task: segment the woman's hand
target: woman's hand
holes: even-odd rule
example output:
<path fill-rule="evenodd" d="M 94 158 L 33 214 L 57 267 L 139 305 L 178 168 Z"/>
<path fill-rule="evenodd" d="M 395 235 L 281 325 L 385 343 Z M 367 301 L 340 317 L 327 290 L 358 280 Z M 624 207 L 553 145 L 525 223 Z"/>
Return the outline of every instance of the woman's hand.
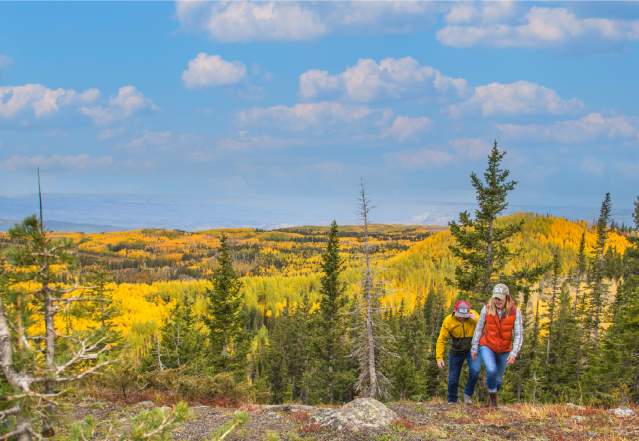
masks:
<path fill-rule="evenodd" d="M 477 358 L 477 351 L 471 351 L 471 358 L 474 360 L 478 359 Z"/>
<path fill-rule="evenodd" d="M 438 368 L 443 369 L 445 365 L 443 359 L 439 359 L 438 358 L 437 363 Z"/>
<path fill-rule="evenodd" d="M 509 355 L 506 361 L 507 366 L 508 365 L 511 365 L 515 363 L 516 359 L 516 356 L 511 354 L 512 355 Z"/>

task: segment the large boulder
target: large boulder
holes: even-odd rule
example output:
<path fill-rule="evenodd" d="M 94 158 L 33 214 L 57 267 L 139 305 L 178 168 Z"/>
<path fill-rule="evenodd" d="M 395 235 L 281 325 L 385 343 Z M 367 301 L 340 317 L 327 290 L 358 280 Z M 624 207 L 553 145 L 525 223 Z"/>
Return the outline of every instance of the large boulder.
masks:
<path fill-rule="evenodd" d="M 358 398 L 337 409 L 326 409 L 313 416 L 314 421 L 318 423 L 321 427 L 341 431 L 357 432 L 368 431 L 376 431 L 384 428 L 397 418 L 396 413 L 388 408 L 383 403 L 371 398 Z"/>

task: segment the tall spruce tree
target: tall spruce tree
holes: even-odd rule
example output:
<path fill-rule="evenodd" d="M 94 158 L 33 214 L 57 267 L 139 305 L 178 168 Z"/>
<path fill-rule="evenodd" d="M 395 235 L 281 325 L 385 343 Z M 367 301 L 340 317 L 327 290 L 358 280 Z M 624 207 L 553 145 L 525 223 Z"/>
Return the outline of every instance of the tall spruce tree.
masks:
<path fill-rule="evenodd" d="M 626 249 L 624 260 L 625 265 L 624 280 L 618 290 L 614 305 L 611 325 L 606 333 L 602 343 L 602 350 L 598 362 L 596 390 L 603 400 L 608 401 L 614 400 L 639 402 L 639 346 L 639 280 L 639 198 L 636 199 L 634 210 L 635 232 L 630 236 L 631 246 Z"/>
<path fill-rule="evenodd" d="M 522 224 L 498 225 L 497 218 L 508 207 L 507 194 L 516 187 L 516 181 L 509 180 L 510 170 L 503 169 L 501 164 L 506 152 L 498 150 L 496 140 L 488 157 L 488 165 L 484 173 L 484 181 L 474 173 L 471 173 L 471 183 L 475 189 L 478 208 L 473 219 L 467 211 L 460 213 L 459 220 L 449 222 L 450 230 L 457 243 L 451 247 L 452 254 L 461 260 L 455 271 L 455 280 L 457 287 L 473 300 L 484 300 L 491 290 L 491 286 L 497 279 L 504 267 L 510 254 L 507 247 L 508 240 L 521 229 Z"/>
<path fill-rule="evenodd" d="M 317 318 L 318 333 L 315 341 L 315 345 L 319 360 L 318 374 L 322 377 L 323 389 L 327 394 L 322 401 L 334 403 L 337 395 L 341 395 L 336 390 L 336 379 L 339 375 L 339 371 L 344 368 L 347 352 L 344 347 L 342 338 L 345 334 L 346 329 L 345 325 L 344 308 L 346 304 L 344 283 L 340 280 L 340 276 L 343 271 L 343 263 L 339 253 L 338 225 L 334 220 L 330 226 L 327 245 L 321 261 L 321 270 L 322 270 L 319 307 Z"/>
<path fill-rule="evenodd" d="M 605 249 L 611 210 L 611 202 L 610 193 L 606 193 L 605 197 L 602 203 L 597 224 L 597 238 L 593 261 L 591 266 L 590 291 L 590 297 L 587 312 L 587 320 L 590 336 L 595 344 L 599 338 L 601 319 L 603 314 L 604 303 L 608 294 L 608 286 L 604 279 L 605 275 Z"/>
<path fill-rule="evenodd" d="M 220 239 L 220 245 L 217 256 L 217 264 L 212 277 L 212 287 L 207 293 L 209 304 L 209 317 L 208 324 L 210 332 L 211 354 L 214 367 L 219 370 L 236 371 L 242 367 L 243 357 L 242 357 L 244 338 L 243 297 L 241 291 L 242 284 L 234 269 L 227 237 L 223 234 Z"/>

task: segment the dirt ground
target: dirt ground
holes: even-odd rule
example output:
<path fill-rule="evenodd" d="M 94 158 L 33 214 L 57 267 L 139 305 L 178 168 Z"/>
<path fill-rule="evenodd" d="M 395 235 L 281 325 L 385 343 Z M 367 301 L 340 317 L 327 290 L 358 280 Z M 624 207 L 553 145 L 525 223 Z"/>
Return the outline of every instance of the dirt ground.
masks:
<path fill-rule="evenodd" d="M 388 407 L 395 411 L 399 418 L 381 432 L 349 433 L 333 431 L 321 428 L 311 418 L 317 408 L 297 408 L 285 409 L 254 405 L 240 408 L 250 415 L 249 421 L 224 439 L 231 441 L 247 440 L 316 441 L 383 441 L 460 440 L 639 440 L 639 408 L 633 407 L 635 415 L 631 417 L 618 417 L 606 409 L 588 408 L 572 405 L 533 405 L 527 404 L 503 405 L 495 410 L 476 405 L 469 406 L 453 405 L 435 401 L 426 403 L 414 402 L 400 402 L 388 403 Z M 213 431 L 231 418 L 236 409 L 208 406 L 192 406 L 192 417 L 173 432 L 173 440 L 206 440 Z M 74 419 L 80 419 L 87 415 L 92 415 L 98 420 L 126 423 L 127 417 L 139 410 L 140 406 L 123 407 L 109 402 L 91 401 L 74 407 Z"/>

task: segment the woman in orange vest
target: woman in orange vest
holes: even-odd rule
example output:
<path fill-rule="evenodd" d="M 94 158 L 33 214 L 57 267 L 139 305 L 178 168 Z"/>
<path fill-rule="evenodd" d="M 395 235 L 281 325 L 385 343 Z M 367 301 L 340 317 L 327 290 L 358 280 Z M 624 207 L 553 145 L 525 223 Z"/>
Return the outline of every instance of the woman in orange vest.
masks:
<path fill-rule="evenodd" d="M 472 341 L 471 356 L 474 360 L 479 355 L 486 370 L 486 382 L 489 395 L 489 406 L 497 408 L 497 393 L 501 386 L 504 373 L 507 365 L 512 365 L 515 361 L 522 344 L 523 336 L 523 328 L 521 314 L 506 285 L 499 283 L 493 288 L 491 300 L 482 308 Z"/>

